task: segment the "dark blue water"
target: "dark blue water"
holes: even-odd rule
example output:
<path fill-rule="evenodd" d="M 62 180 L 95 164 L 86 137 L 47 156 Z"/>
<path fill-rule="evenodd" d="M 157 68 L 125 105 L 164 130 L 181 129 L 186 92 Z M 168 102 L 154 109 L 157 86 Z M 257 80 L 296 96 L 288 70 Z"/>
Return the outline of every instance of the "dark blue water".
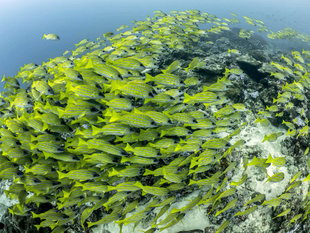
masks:
<path fill-rule="evenodd" d="M 309 20 L 310 22 L 310 5 L 309 1 L 303 0 L 296 1 L 280 0 L 273 1 L 261 0 L 254 1 L 244 0 L 235 1 L 225 0 L 188 0 L 184 1 L 176 0 L 134 0 L 130 1 L 126 0 L 47 0 L 43 1 L 37 0 L 0 0 L 0 75 L 12 76 L 16 74 L 20 66 L 32 62 L 39 64 L 53 57 L 59 56 L 67 49 L 74 49 L 74 44 L 85 38 L 90 40 L 94 40 L 99 36 L 108 31 L 114 31 L 122 24 L 129 24 L 133 20 L 144 20 L 148 15 L 152 16 L 154 10 L 161 10 L 167 13 L 172 10 L 198 9 L 205 12 L 217 15 L 219 17 L 230 17 L 229 13 L 233 12 L 241 16 L 245 15 L 251 17 L 263 20 L 268 27 L 273 30 L 278 30 L 288 26 L 292 27 L 302 33 L 310 33 Z M 55 33 L 59 35 L 61 39 L 60 41 L 50 41 L 42 40 L 43 33 Z M 0 90 L 4 86 L 1 83 Z"/>

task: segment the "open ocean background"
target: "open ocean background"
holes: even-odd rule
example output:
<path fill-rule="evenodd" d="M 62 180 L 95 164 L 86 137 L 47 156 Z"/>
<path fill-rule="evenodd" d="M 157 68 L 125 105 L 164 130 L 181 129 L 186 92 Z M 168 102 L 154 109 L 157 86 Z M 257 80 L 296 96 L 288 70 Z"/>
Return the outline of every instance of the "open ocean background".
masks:
<path fill-rule="evenodd" d="M 153 10 L 161 10 L 167 13 L 172 10 L 180 10 L 197 9 L 203 12 L 214 14 L 219 17 L 230 17 L 230 12 L 236 13 L 239 17 L 246 16 L 252 17 L 264 21 L 267 27 L 274 31 L 282 29 L 289 26 L 301 33 L 306 33 L 310 34 L 310 1 L 304 0 L 297 0 L 293 1 L 289 0 L 240 0 L 236 1 L 226 0 L 133 0 L 53 0 L 0 0 L 0 78 L 4 75 L 9 76 L 14 76 L 18 72 L 20 66 L 33 62 L 40 64 L 50 58 L 61 56 L 64 51 L 74 49 L 74 44 L 85 38 L 90 40 L 94 40 L 99 36 L 109 31 L 116 32 L 116 28 L 123 24 L 130 25 L 132 20 L 144 20 L 147 15 L 153 16 Z M 60 36 L 60 41 L 52 41 L 42 40 L 43 33 L 54 33 Z M 0 83 L 0 90 L 3 90 L 3 83 Z"/>

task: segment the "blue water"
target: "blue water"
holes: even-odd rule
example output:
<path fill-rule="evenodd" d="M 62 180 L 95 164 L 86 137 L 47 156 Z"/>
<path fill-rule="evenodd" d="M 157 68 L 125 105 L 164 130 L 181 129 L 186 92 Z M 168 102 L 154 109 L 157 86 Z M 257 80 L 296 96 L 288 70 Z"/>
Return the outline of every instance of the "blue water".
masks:
<path fill-rule="evenodd" d="M 234 12 L 240 16 L 244 15 L 262 20 L 272 30 L 278 30 L 288 26 L 297 30 L 301 33 L 306 33 L 310 34 L 310 29 L 309 25 L 310 19 L 310 2 L 305 0 L 294 1 L 284 0 L 276 0 L 272 1 L 262 0 L 240 0 L 236 1 L 226 0 L 134 0 L 43 0 L 0 0 L 0 78 L 4 74 L 7 76 L 12 76 L 16 74 L 20 66 L 32 62 L 39 64 L 53 57 L 60 56 L 65 50 L 74 48 L 74 44 L 85 38 L 90 40 L 94 40 L 99 36 L 108 31 L 114 31 L 122 24 L 129 24 L 133 20 L 144 20 L 148 15 L 152 16 L 154 10 L 161 10 L 167 13 L 172 10 L 177 10 L 198 9 L 204 12 L 214 14 L 219 17 L 230 17 L 229 13 Z M 60 41 L 50 41 L 42 40 L 43 33 L 55 33 L 59 35 L 61 39 Z M 0 91 L 3 85 L 1 82 Z"/>

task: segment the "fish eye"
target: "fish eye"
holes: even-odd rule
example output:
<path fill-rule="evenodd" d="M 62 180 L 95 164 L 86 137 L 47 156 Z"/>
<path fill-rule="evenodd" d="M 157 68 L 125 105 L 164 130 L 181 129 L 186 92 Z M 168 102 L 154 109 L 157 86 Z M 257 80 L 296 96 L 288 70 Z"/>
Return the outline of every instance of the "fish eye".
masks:
<path fill-rule="evenodd" d="M 53 186 L 60 185 L 62 183 L 58 181 L 53 181 L 52 184 Z"/>
<path fill-rule="evenodd" d="M 21 145 L 22 145 L 20 141 L 16 141 L 16 145 L 20 146 Z"/>
<path fill-rule="evenodd" d="M 36 183 L 41 183 L 41 182 L 38 178 L 34 178 L 33 181 Z"/>
<path fill-rule="evenodd" d="M 122 77 L 119 73 L 118 76 L 118 78 L 122 79 Z"/>
<path fill-rule="evenodd" d="M 193 123 L 197 123 L 199 122 L 195 119 L 194 118 Z"/>
<path fill-rule="evenodd" d="M 180 84 L 184 84 L 184 81 L 182 80 L 181 79 Z"/>
<path fill-rule="evenodd" d="M 151 91 L 149 94 L 149 97 L 154 97 L 153 93 Z"/>
<path fill-rule="evenodd" d="M 151 125 L 154 125 L 155 127 L 156 123 L 155 121 L 151 121 Z"/>
<path fill-rule="evenodd" d="M 49 129 L 47 129 L 44 131 L 50 134 L 53 132 Z"/>
<path fill-rule="evenodd" d="M 96 112 L 98 110 L 94 107 L 91 107 L 90 110 L 92 112 Z"/>
<path fill-rule="evenodd" d="M 143 168 L 141 168 L 139 172 L 139 175 L 143 175 L 145 173 L 145 169 Z"/>
<path fill-rule="evenodd" d="M 167 124 L 172 124 L 172 122 L 170 118 L 167 122 L 169 123 Z"/>
<path fill-rule="evenodd" d="M 22 176 L 24 173 L 20 171 L 17 171 L 17 175 L 20 176 Z"/>
<path fill-rule="evenodd" d="M 79 156 L 78 158 L 75 154 L 72 158 L 73 160 L 80 161 Z"/>
<path fill-rule="evenodd" d="M 128 153 L 126 151 L 122 151 L 121 153 L 121 157 L 122 156 L 130 157 Z"/>
<path fill-rule="evenodd" d="M 96 173 L 94 173 L 93 177 L 99 177 L 100 175 Z"/>
<path fill-rule="evenodd" d="M 221 97 L 217 96 L 217 100 L 220 100 L 220 98 Z"/>

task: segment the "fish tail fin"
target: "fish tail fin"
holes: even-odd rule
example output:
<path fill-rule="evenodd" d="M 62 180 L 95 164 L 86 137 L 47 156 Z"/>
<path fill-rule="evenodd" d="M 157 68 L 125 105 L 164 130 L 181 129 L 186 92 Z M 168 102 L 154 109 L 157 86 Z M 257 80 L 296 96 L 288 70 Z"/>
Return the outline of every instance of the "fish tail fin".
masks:
<path fill-rule="evenodd" d="M 190 102 L 192 100 L 192 96 L 188 95 L 185 91 L 184 94 L 184 98 L 183 102 L 186 103 Z"/>
<path fill-rule="evenodd" d="M 87 63 L 86 64 L 83 68 L 87 69 L 91 69 L 95 67 L 94 66 L 93 63 L 91 59 L 88 59 Z"/>
<path fill-rule="evenodd" d="M 115 176 L 119 173 L 114 169 L 116 168 L 112 168 L 112 171 L 107 172 L 110 174 L 107 176 L 112 177 L 110 176 Z"/>
<path fill-rule="evenodd" d="M 88 145 L 88 143 L 82 139 L 80 137 L 78 140 L 78 146 Z"/>
<path fill-rule="evenodd" d="M 149 75 L 151 74 L 146 73 L 145 75 L 146 77 L 145 81 L 146 83 L 152 81 L 153 81 L 153 76 Z"/>
<path fill-rule="evenodd" d="M 120 114 L 115 111 L 112 111 L 112 115 L 109 121 L 110 122 L 114 122 L 119 120 L 120 118 Z"/>
<path fill-rule="evenodd" d="M 192 185 L 196 183 L 196 181 L 190 179 L 190 181 L 188 185 L 188 186 Z"/>
<path fill-rule="evenodd" d="M 93 226 L 97 224 L 94 222 L 87 222 L 88 228 L 92 227 Z"/>
<path fill-rule="evenodd" d="M 121 163 L 124 163 L 130 161 L 130 159 L 124 156 L 122 156 L 121 159 Z"/>
<path fill-rule="evenodd" d="M 63 116 L 66 112 L 65 110 L 60 107 L 57 107 L 57 111 L 58 111 L 59 118 L 62 118 Z"/>
<path fill-rule="evenodd" d="M 101 128 L 95 127 L 97 126 L 92 125 L 91 128 L 92 126 L 92 136 L 94 136 L 100 133 L 101 133 Z"/>
<path fill-rule="evenodd" d="M 136 181 L 134 185 L 140 188 L 144 187 L 143 186 L 140 181 Z"/>
<path fill-rule="evenodd" d="M 75 134 L 76 135 L 83 135 L 82 130 L 81 132 L 80 128 L 77 128 Z M 94 136 L 94 135 L 93 134 L 93 136 Z"/>
<path fill-rule="evenodd" d="M 59 178 L 60 179 L 66 178 L 65 177 L 65 173 L 63 173 L 57 170 L 57 171 Z"/>
<path fill-rule="evenodd" d="M 267 140 L 268 138 L 265 134 L 263 141 L 262 142 L 268 141 Z"/>
<path fill-rule="evenodd" d="M 188 176 L 189 175 L 193 173 L 197 174 L 196 173 L 196 171 L 195 170 L 191 170 L 188 172 Z"/>
<path fill-rule="evenodd" d="M 194 167 L 198 164 L 197 160 L 192 160 L 190 165 L 190 169 Z"/>
<path fill-rule="evenodd" d="M 58 210 L 62 209 L 63 207 L 63 203 L 56 203 L 57 205 Z"/>
<path fill-rule="evenodd" d="M 50 155 L 51 153 L 43 151 L 43 154 L 46 160 L 47 159 L 52 156 Z"/>
<path fill-rule="evenodd" d="M 144 104 L 146 104 L 151 101 L 152 98 L 147 98 L 144 100 Z"/>
<path fill-rule="evenodd" d="M 33 216 L 33 218 L 39 218 L 40 215 L 35 213 L 32 211 L 31 212 Z"/>
<path fill-rule="evenodd" d="M 31 150 L 35 150 L 36 149 L 36 145 L 32 143 L 29 143 L 29 145 Z"/>
<path fill-rule="evenodd" d="M 25 165 L 24 167 L 25 169 L 25 173 L 29 173 L 29 169 L 31 169 Z"/>
<path fill-rule="evenodd" d="M 30 141 L 33 142 L 37 140 L 35 136 L 31 135 L 30 137 Z"/>
<path fill-rule="evenodd" d="M 165 130 L 161 130 L 161 134 L 160 137 L 164 137 L 162 136 L 166 135 L 166 131 Z"/>
<path fill-rule="evenodd" d="M 177 145 L 175 148 L 174 152 L 176 152 L 182 150 L 182 146 L 178 144 Z"/>
<path fill-rule="evenodd" d="M 41 227 L 40 225 L 39 225 L 34 225 L 36 228 L 38 232 Z"/>
<path fill-rule="evenodd" d="M 122 82 L 119 80 L 111 80 L 111 84 L 110 88 L 111 88 L 110 92 L 115 92 L 115 96 L 116 95 L 120 92 L 120 87 L 122 86 Z"/>
<path fill-rule="evenodd" d="M 49 128 L 47 123 L 43 122 L 42 131 L 44 131 L 48 129 Z"/>
<path fill-rule="evenodd" d="M 45 39 L 46 38 L 46 34 L 43 34 L 42 39 Z"/>
<path fill-rule="evenodd" d="M 172 214 L 180 211 L 179 209 L 173 208 L 172 209 L 170 213 Z"/>
<path fill-rule="evenodd" d="M 153 175 L 153 171 L 149 170 L 150 169 L 145 169 L 145 171 L 143 175 L 145 176 L 146 175 Z"/>
<path fill-rule="evenodd" d="M 157 146 L 153 143 L 149 142 L 148 145 L 152 147 L 153 147 Z"/>
<path fill-rule="evenodd" d="M 231 71 L 227 68 L 225 68 L 225 71 L 224 76 L 226 77 L 230 72 Z"/>
<path fill-rule="evenodd" d="M 133 149 L 131 145 L 127 143 L 125 148 L 123 149 L 126 151 L 133 151 Z"/>

